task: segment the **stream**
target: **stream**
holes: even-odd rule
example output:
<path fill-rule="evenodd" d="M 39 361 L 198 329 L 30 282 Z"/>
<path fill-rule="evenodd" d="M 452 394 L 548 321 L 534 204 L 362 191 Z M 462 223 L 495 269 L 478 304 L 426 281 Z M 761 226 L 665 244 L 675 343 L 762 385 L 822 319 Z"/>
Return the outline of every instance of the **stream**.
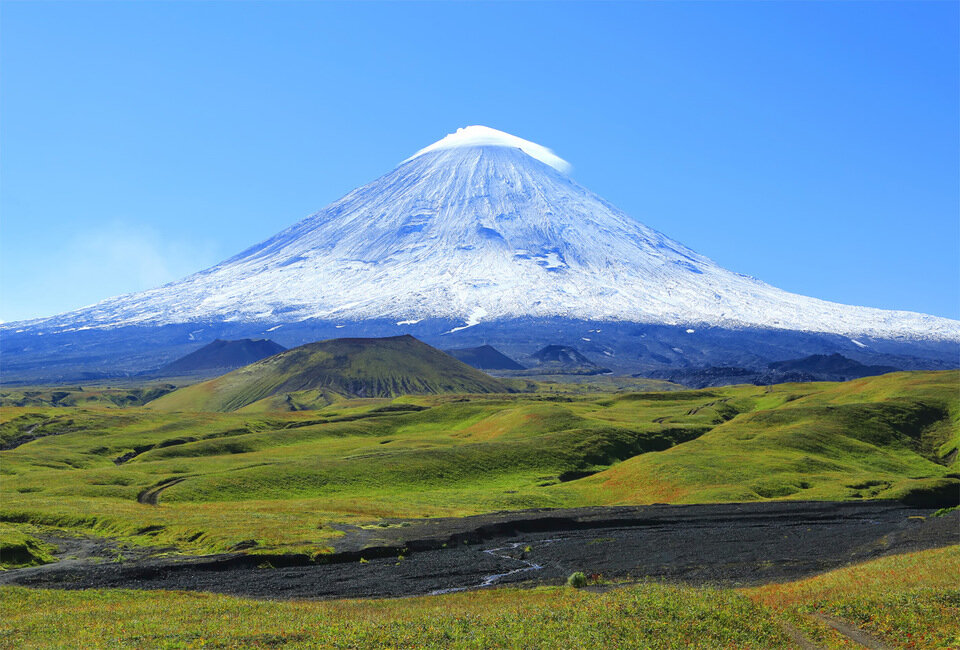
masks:
<path fill-rule="evenodd" d="M 500 553 L 506 550 L 514 550 L 522 546 L 531 547 L 526 541 L 513 542 L 505 546 L 484 550 L 483 553 L 504 559 L 512 560 L 522 563 L 524 566 L 506 572 L 492 574 L 485 576 L 482 582 L 474 584 L 431 591 L 429 595 L 438 595 L 488 587 L 492 586 L 505 577 L 525 572 L 543 570 L 543 565 L 524 559 L 526 558 Z M 559 540 L 555 538 L 538 541 L 538 546 L 544 546 Z"/>

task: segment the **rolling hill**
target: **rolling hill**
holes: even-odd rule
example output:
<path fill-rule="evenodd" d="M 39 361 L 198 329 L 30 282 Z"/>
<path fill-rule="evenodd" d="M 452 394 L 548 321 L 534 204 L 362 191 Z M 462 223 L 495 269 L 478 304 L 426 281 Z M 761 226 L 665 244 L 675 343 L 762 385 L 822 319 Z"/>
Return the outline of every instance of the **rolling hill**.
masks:
<path fill-rule="evenodd" d="M 638 455 L 582 481 L 582 490 L 607 497 L 615 491 L 621 503 L 652 502 L 691 503 L 754 500 L 758 498 L 854 499 L 871 498 L 899 498 L 918 504 L 943 498 L 954 504 L 960 495 L 957 451 L 960 446 L 960 403 L 957 396 L 960 377 L 956 371 L 931 373 L 900 372 L 837 383 L 826 382 L 781 384 L 765 387 L 730 387 L 691 391 L 687 395 L 716 396 L 712 408 L 727 412 L 714 428 L 689 443 L 655 454 Z M 664 394 L 680 397 L 685 393 Z"/>
<path fill-rule="evenodd" d="M 337 534 L 331 523 L 394 517 L 458 516 L 512 509 L 634 504 L 751 501 L 775 499 L 818 500 L 900 499 L 939 507 L 955 503 L 959 492 L 960 372 L 903 372 L 845 382 L 742 386 L 667 392 L 584 392 L 581 385 L 515 393 L 455 393 L 343 400 L 308 412 L 165 412 L 253 403 L 255 385 L 242 382 L 245 370 L 278 386 L 301 377 L 278 367 L 298 359 L 343 353 L 370 378 L 377 358 L 446 356 L 409 338 L 383 341 L 330 341 L 289 351 L 227 376 L 155 400 L 157 408 L 7 407 L 0 412 L 0 435 L 3 487 L 0 522 L 60 526 L 138 541 L 215 552 L 254 538 L 261 547 L 315 549 Z M 348 381 L 345 370 L 329 379 L 328 388 Z M 323 374 L 320 360 L 312 364 L 314 378 Z M 486 389 L 508 387 L 491 379 Z M 435 373 L 430 381 L 438 388 L 443 377 Z"/>
<path fill-rule="evenodd" d="M 183 388 L 151 403 L 150 408 L 167 411 L 233 411 L 259 403 L 263 410 L 298 410 L 328 403 L 343 397 L 378 398 L 410 394 L 463 393 L 503 393 L 515 391 L 514 385 L 489 376 L 406 334 L 400 337 L 336 339 L 304 345 L 273 356 L 209 381 Z"/>

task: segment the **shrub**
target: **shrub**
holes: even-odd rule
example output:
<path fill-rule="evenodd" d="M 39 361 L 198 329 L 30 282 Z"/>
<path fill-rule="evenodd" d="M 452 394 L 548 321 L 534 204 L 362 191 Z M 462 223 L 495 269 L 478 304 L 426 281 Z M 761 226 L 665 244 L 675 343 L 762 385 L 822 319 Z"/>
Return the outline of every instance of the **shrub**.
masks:
<path fill-rule="evenodd" d="M 583 572 L 577 571 L 579 572 L 575 572 L 568 577 L 567 584 L 572 587 L 577 588 L 581 588 L 587 586 L 587 578 Z"/>

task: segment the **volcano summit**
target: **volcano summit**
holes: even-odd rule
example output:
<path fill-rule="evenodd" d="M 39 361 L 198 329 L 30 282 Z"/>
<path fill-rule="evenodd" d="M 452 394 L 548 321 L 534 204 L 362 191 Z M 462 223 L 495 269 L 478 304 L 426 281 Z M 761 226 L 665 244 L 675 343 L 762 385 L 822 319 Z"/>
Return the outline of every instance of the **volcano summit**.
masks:
<path fill-rule="evenodd" d="M 960 335 L 960 322 L 917 313 L 848 306 L 785 292 L 753 278 L 730 271 L 630 217 L 567 177 L 568 164 L 547 148 L 488 127 L 470 125 L 421 150 L 393 170 L 268 239 L 211 268 L 153 290 L 117 297 L 63 315 L 3 325 L 3 352 L 8 370 L 33 368 L 60 345 L 70 344 L 69 357 L 79 364 L 88 358 L 103 372 L 121 372 L 174 357 L 190 346 L 220 337 L 269 335 L 287 346 L 330 336 L 410 333 L 437 344 L 493 343 L 516 359 L 547 344 L 572 343 L 619 369 L 704 363 L 761 363 L 815 353 L 845 352 L 871 360 L 899 358 L 899 367 L 955 365 Z M 111 346 L 127 355 L 112 362 L 105 352 Z"/>

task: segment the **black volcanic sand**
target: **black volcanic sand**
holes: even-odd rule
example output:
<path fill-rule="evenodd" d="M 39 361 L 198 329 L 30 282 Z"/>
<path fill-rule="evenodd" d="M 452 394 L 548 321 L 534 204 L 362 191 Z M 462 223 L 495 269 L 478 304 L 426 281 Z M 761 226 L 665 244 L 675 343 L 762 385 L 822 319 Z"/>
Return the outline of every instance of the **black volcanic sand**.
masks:
<path fill-rule="evenodd" d="M 74 540 L 68 543 L 73 558 L 45 566 L 0 573 L 0 584 L 63 589 L 102 588 L 162 589 L 206 591 L 268 599 L 299 599 L 408 596 L 509 584 L 560 584 L 573 572 L 597 573 L 608 579 L 650 579 L 699 585 L 741 586 L 796 579 L 874 557 L 960 543 L 960 512 L 932 518 L 930 509 L 912 509 L 893 502 L 780 502 L 678 506 L 655 506 L 519 511 L 463 518 L 388 521 L 370 528 L 345 527 L 335 552 L 318 564 L 301 555 L 232 554 L 189 558 L 156 558 L 129 556 L 118 563 L 116 548 L 103 540 Z"/>

